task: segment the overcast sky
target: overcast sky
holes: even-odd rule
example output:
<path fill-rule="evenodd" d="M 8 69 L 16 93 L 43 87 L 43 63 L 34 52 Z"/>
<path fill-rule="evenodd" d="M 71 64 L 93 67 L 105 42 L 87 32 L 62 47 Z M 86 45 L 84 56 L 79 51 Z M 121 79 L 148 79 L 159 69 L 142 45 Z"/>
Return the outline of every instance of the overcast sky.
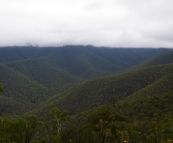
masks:
<path fill-rule="evenodd" d="M 0 0 L 0 46 L 25 45 L 52 46 L 75 45 L 83 44 L 84 45 L 105 46 L 114 47 L 173 47 L 173 0 Z"/>

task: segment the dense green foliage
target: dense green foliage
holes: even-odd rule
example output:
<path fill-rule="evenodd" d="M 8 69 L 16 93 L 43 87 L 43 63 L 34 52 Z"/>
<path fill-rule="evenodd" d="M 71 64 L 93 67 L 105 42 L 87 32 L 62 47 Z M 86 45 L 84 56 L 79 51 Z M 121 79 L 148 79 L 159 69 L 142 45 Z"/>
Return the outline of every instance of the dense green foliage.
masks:
<path fill-rule="evenodd" d="M 152 58 L 148 60 L 143 62 L 139 65 L 137 66 L 140 67 L 145 67 L 157 65 L 165 64 L 169 64 L 173 63 L 173 52 L 171 52 L 169 53 L 160 55 Z"/>
<path fill-rule="evenodd" d="M 77 143 L 89 143 L 93 142 L 102 143 L 115 143 L 126 142 L 137 143 L 141 142 L 150 143 L 162 143 L 171 142 L 173 139 L 173 116 L 172 112 L 173 108 L 172 101 L 173 103 L 173 91 L 160 95 L 147 96 L 147 99 L 143 96 L 133 100 L 125 102 L 122 101 L 112 106 L 102 106 L 98 108 L 88 112 L 84 112 L 83 114 L 78 114 L 73 117 L 68 118 L 67 111 L 60 112 L 60 111 L 57 107 L 52 108 L 50 112 L 50 116 L 49 120 L 45 121 L 38 118 L 34 115 L 31 115 L 25 118 L 14 119 L 4 118 L 0 118 L 0 141 L 3 143 L 24 143 L 61 143 Z"/>
<path fill-rule="evenodd" d="M 1 116 L 8 115 L 22 114 L 28 111 L 33 109 L 37 106 L 41 104 L 45 104 L 44 102 L 56 94 L 55 98 L 57 98 L 59 94 L 73 86 L 84 81 L 92 78 L 104 76 L 113 74 L 121 72 L 126 70 L 154 56 L 164 53 L 168 53 L 172 49 L 149 49 L 121 48 L 98 48 L 90 46 L 64 46 L 66 47 L 53 48 L 49 47 L 45 48 L 27 47 L 10 47 L 0 48 L 0 80 L 3 84 L 4 89 L 3 98 L 0 98 L 0 102 L 3 109 L 1 109 Z M 24 108 L 20 109 L 20 106 Z"/>
<path fill-rule="evenodd" d="M 35 48 L 31 47 L 19 48 L 4 48 L 0 49 L 0 81 L 2 85 L 0 84 L 0 142 L 5 143 L 119 143 L 123 142 L 136 143 L 172 143 L 173 141 L 173 84 L 173 72 L 172 53 L 161 55 L 141 64 L 140 63 L 153 56 L 162 53 L 167 53 L 171 49 L 115 49 L 95 48 L 91 46 L 80 46 L 76 47 L 70 46 L 60 48 Z M 118 73 L 134 66 L 138 64 L 146 68 L 135 69 L 124 73 L 103 77 L 102 76 Z M 83 82 L 86 78 L 91 80 Z M 94 77 L 98 78 L 90 79 Z"/>
<path fill-rule="evenodd" d="M 167 91 L 168 89 L 172 88 L 173 85 L 171 81 L 169 81 L 169 77 L 168 75 L 173 73 L 173 65 L 161 65 L 163 66 L 158 66 L 145 68 L 127 72 L 119 75 L 110 76 L 106 77 L 98 78 L 85 82 L 57 96 L 55 96 L 51 99 L 47 101 L 47 105 L 45 104 L 43 105 L 45 106 L 40 109 L 39 109 L 34 113 L 38 113 L 39 115 L 43 115 L 56 105 L 59 109 L 63 110 L 68 109 L 69 113 L 73 114 L 100 106 L 100 105 L 109 104 L 114 104 L 118 101 L 133 94 L 137 93 L 141 91 L 146 88 L 147 89 L 151 88 L 152 86 L 156 88 L 151 91 L 155 93 L 160 93 L 162 89 L 163 90 Z M 161 82 L 165 79 L 164 85 L 156 84 Z M 166 79 L 164 78 L 167 77 Z M 166 84 L 169 83 L 168 85 Z"/>
<path fill-rule="evenodd" d="M 51 118 L 46 121 L 39 120 L 35 115 L 31 115 L 25 118 L 14 119 L 4 118 L 0 118 L 0 142 L 3 143 L 62 143 L 68 143 L 73 142 L 71 143 L 80 142 L 86 143 L 95 142 L 100 142 L 104 143 L 108 141 L 112 142 L 125 140 L 126 137 L 122 136 L 122 134 L 124 131 L 123 122 L 126 121 L 125 117 L 121 116 L 117 114 L 108 106 L 103 106 L 91 112 L 88 116 L 88 121 L 82 121 L 78 127 L 74 122 L 70 121 L 66 111 L 60 112 L 58 108 L 55 107 L 51 109 L 50 114 Z"/>
<path fill-rule="evenodd" d="M 7 104 L 8 107 L 12 106 L 11 101 L 13 104 L 13 101 L 17 103 L 19 105 L 23 105 L 23 107 L 25 106 L 22 113 L 32 109 L 33 105 L 42 101 L 48 98 L 49 93 L 47 88 L 43 85 L 38 83 L 38 82 L 31 79 L 25 75 L 7 66 L 0 64 L 0 77 L 2 84 L 3 82 L 4 92 L 3 94 L 4 98 L 2 99 L 6 99 L 5 105 L 1 99 L 0 101 L 2 106 L 4 104 L 3 112 L 1 112 L 1 115 L 8 113 L 10 114 L 10 112 L 13 113 L 13 108 L 11 108 L 12 110 L 10 111 L 9 109 L 8 111 L 4 110 L 6 107 L 6 102 Z M 19 112 L 16 109 L 14 112 L 16 111 Z M 8 103 L 7 103 L 8 100 L 10 102 Z M 22 110 L 20 109 L 19 109 L 20 111 Z"/>
<path fill-rule="evenodd" d="M 140 142 L 138 141 L 147 142 L 158 143 L 164 141 L 164 140 L 173 139 L 173 130 L 172 132 L 173 126 L 173 116 L 172 112 L 173 108 L 172 101 L 173 103 L 173 91 L 157 95 L 150 96 L 146 94 L 146 97 L 142 96 L 126 102 L 122 101 L 119 103 L 115 105 L 116 110 L 119 111 L 129 118 L 129 123 L 126 125 L 129 126 L 129 135 L 131 139 L 129 139 L 133 142 Z"/>

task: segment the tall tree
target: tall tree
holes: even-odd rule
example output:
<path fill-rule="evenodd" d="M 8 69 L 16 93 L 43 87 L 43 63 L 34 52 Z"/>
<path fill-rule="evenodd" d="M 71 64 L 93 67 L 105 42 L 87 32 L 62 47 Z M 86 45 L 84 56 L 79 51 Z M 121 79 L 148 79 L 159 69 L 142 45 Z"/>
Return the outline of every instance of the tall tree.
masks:
<path fill-rule="evenodd" d="M 51 109 L 50 114 L 52 118 L 48 121 L 44 122 L 42 122 L 42 131 L 41 133 L 43 137 L 42 140 L 43 140 L 47 143 L 59 143 L 61 142 L 61 138 L 60 136 L 63 125 L 63 124 L 67 119 L 68 121 L 68 114 L 67 116 L 68 112 L 66 111 L 62 111 L 62 112 L 56 107 L 55 107 Z"/>
<path fill-rule="evenodd" d="M 60 134 L 63 121 L 66 121 L 68 118 L 67 114 L 69 113 L 66 111 L 66 110 L 62 112 L 60 112 L 60 110 L 56 107 L 55 107 L 51 109 L 50 115 L 53 117 L 52 122 L 56 124 L 57 130 L 57 136 L 61 135 Z"/>
<path fill-rule="evenodd" d="M 101 139 L 100 141 L 103 143 L 104 143 L 106 139 L 109 140 L 115 140 L 118 136 L 123 128 L 119 127 L 121 126 L 120 122 L 125 121 L 125 118 L 119 115 L 114 113 L 110 107 L 111 106 L 103 106 L 101 107 L 92 113 L 91 114 L 89 117 L 89 123 L 91 127 L 95 132 L 99 133 L 99 135 Z"/>
<path fill-rule="evenodd" d="M 32 140 L 37 131 L 37 129 L 39 122 L 38 118 L 34 115 L 31 115 L 26 118 L 27 122 L 26 134 L 25 132 L 26 135 L 25 138 L 25 143 L 30 143 Z"/>
<path fill-rule="evenodd" d="M 1 83 L 0 84 L 0 92 L 4 92 L 4 90 Z"/>

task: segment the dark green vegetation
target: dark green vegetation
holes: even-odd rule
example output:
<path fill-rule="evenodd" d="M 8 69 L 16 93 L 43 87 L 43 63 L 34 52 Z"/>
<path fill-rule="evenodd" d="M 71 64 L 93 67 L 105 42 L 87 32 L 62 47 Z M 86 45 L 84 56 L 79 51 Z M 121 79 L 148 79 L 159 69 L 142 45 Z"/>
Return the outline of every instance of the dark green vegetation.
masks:
<path fill-rule="evenodd" d="M 126 118 L 117 114 L 115 114 L 113 110 L 108 106 L 103 106 L 94 111 L 90 113 L 88 117 L 88 121 L 80 123 L 79 121 L 77 126 L 76 123 L 70 122 L 68 116 L 67 111 L 60 112 L 58 108 L 52 108 L 49 114 L 51 118 L 47 121 L 43 121 L 38 118 L 34 115 L 31 115 L 24 118 L 14 119 L 4 118 L 0 119 L 0 142 L 3 143 L 31 143 L 29 142 L 36 143 L 68 143 L 72 142 L 76 143 L 85 142 L 100 142 L 104 143 L 105 141 L 109 141 L 113 142 L 118 141 L 122 141 L 126 138 L 120 138 L 120 134 L 122 133 L 124 128 L 123 125 L 126 120 Z"/>
<path fill-rule="evenodd" d="M 145 88 L 148 89 L 152 87 L 157 89 L 153 89 L 154 94 L 155 93 L 160 93 L 163 89 L 163 91 L 167 91 L 171 89 L 173 85 L 171 81 L 169 81 L 169 77 L 171 80 L 171 78 L 173 71 L 173 65 L 163 65 L 159 66 L 155 66 L 147 68 L 144 68 L 117 75 L 105 77 L 93 79 L 76 86 L 61 94 L 62 95 L 52 97 L 52 99 L 48 100 L 47 106 L 45 103 L 43 108 L 36 112 L 42 113 L 40 112 L 45 113 L 47 109 L 48 111 L 55 106 L 62 110 L 67 109 L 70 113 L 74 114 L 89 109 L 97 107 L 101 105 L 108 104 L 113 104 L 124 98 L 129 96 L 132 94 L 137 93 L 144 90 Z M 167 80 L 164 82 L 162 81 Z M 140 95 L 142 94 L 141 92 Z"/>
<path fill-rule="evenodd" d="M 139 67 L 146 67 L 156 65 L 166 64 L 170 64 L 173 63 L 173 52 L 171 52 L 169 53 L 160 55 L 152 58 L 146 61 L 145 61 L 138 66 Z"/>
<path fill-rule="evenodd" d="M 0 85 L 0 91 L 4 91 L 0 97 L 0 131 L 0 142 L 5 143 L 60 143 L 117 143 L 125 142 L 138 143 L 164 143 L 173 142 L 173 66 L 172 53 L 170 49 L 115 49 L 95 48 L 91 46 L 68 46 L 61 48 L 34 48 L 30 47 L 26 48 L 4 48 L 0 49 L 0 81 L 3 85 Z M 14 118 L 5 118 L 7 116 Z M 123 73 L 120 72 L 127 71 Z"/>
<path fill-rule="evenodd" d="M 2 106 L 0 115 L 3 116 L 4 115 L 15 116 L 29 111 L 33 109 L 40 104 L 47 100 L 53 96 L 61 93 L 76 84 L 92 78 L 105 76 L 122 72 L 152 57 L 160 54 L 167 53 L 171 51 L 170 49 L 152 49 L 118 48 L 114 49 L 106 48 L 98 48 L 90 46 L 65 46 L 67 47 L 55 48 L 50 48 L 18 47 L 12 47 L 0 48 L 0 83 L 2 81 L 5 92 L 3 93 L 3 97 L 1 97 L 0 104 Z"/>
<path fill-rule="evenodd" d="M 1 83 L 0 84 L 0 92 L 3 92 L 4 91 Z"/>

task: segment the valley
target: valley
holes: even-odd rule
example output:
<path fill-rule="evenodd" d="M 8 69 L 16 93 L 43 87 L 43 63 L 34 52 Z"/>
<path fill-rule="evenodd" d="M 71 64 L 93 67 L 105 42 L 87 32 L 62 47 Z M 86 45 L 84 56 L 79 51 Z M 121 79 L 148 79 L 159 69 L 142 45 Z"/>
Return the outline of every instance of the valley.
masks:
<path fill-rule="evenodd" d="M 38 143 L 45 142 L 61 142 L 65 143 L 76 142 L 88 143 L 95 142 L 110 143 L 127 141 L 133 143 L 145 142 L 146 143 L 165 143 L 173 140 L 173 115 L 172 111 L 173 107 L 173 50 L 164 48 L 155 49 L 151 48 L 112 48 L 88 46 L 65 46 L 57 48 L 47 47 L 42 48 L 34 47 L 12 47 L 0 48 L 0 84 L 1 82 L 0 91 L 2 91 L 0 98 L 0 121 L 5 121 L 0 123 L 0 127 L 10 125 L 17 125 L 13 128 L 18 130 L 17 124 L 21 124 L 24 132 L 20 131 L 25 139 L 32 136 L 28 142 Z M 4 130 L 0 130 L 0 134 L 6 134 L 10 136 L 12 133 Z M 6 143 L 8 137 L 3 136 L 0 141 Z M 30 135 L 25 132 L 27 129 L 30 133 Z M 57 129 L 62 125 L 62 130 Z M 23 140 L 18 138 L 18 142 Z"/>

